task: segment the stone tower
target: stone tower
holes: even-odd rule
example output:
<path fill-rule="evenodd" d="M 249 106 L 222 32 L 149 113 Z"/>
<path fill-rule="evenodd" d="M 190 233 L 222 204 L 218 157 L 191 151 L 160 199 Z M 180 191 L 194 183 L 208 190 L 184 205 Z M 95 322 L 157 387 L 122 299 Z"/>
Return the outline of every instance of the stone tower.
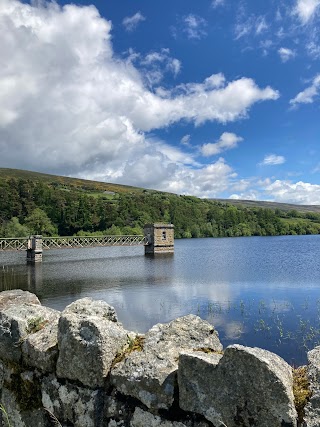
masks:
<path fill-rule="evenodd" d="M 174 254 L 174 225 L 172 224 L 154 223 L 156 224 L 148 224 L 144 226 L 144 234 L 148 243 L 145 246 L 145 254 Z"/>

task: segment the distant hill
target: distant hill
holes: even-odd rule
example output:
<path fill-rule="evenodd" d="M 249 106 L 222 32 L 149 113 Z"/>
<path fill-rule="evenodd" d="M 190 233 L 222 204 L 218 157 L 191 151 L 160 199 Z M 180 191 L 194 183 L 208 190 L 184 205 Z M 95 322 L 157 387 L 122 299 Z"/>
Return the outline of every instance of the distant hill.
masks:
<path fill-rule="evenodd" d="M 275 210 L 278 209 L 285 211 L 295 210 L 299 212 L 320 212 L 320 205 L 305 205 L 291 204 L 266 201 L 244 200 L 228 199 L 213 199 L 213 200 L 234 205 L 234 206 L 253 207 L 266 208 Z"/>
<path fill-rule="evenodd" d="M 47 184 L 65 186 L 76 190 L 99 191 L 109 191 L 118 193 L 135 192 L 141 192 L 143 189 L 136 187 L 124 185 L 101 182 L 76 178 L 54 175 L 31 171 L 16 169 L 0 168 L 0 179 L 4 179 L 6 180 L 12 178 L 16 179 L 29 180 L 37 182 L 41 182 Z"/>
<path fill-rule="evenodd" d="M 130 186 L 46 174 L 23 170 L 0 168 L 0 236 L 5 237 L 25 236 L 31 233 L 47 235 L 57 234 L 66 236 L 70 235 L 107 234 L 141 234 L 144 224 L 155 222 L 163 222 L 175 224 L 175 237 L 220 237 L 265 236 L 296 234 L 320 234 L 320 206 L 307 206 L 260 201 L 220 199 L 211 200 Z"/>
<path fill-rule="evenodd" d="M 166 192 L 125 185 L 115 184 L 83 179 L 47 174 L 31 171 L 16 169 L 4 168 L 0 168 L 0 179 L 8 179 L 12 178 L 42 182 L 46 184 L 64 187 L 76 190 L 97 193 L 95 192 L 128 193 L 155 192 L 164 193 Z M 272 209 L 278 209 L 285 211 L 295 210 L 302 213 L 309 212 L 320 212 L 320 205 L 303 205 L 282 203 L 267 201 L 245 200 L 225 199 L 221 199 L 209 199 L 211 200 L 225 204 L 237 206 L 241 206 L 250 208 L 254 207 Z"/>

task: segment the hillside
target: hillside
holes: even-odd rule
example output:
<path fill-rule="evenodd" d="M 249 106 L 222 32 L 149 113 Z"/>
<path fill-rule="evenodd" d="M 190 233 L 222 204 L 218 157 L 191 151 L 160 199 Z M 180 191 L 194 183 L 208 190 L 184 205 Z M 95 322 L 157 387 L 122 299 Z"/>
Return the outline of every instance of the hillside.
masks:
<path fill-rule="evenodd" d="M 266 202 L 230 200 L 210 200 L 127 186 L 45 174 L 28 171 L 0 168 L 0 236 L 8 237 L 32 233 L 68 235 L 79 234 L 140 234 L 144 224 L 152 222 L 170 222 L 175 224 L 175 237 L 203 237 L 258 236 L 288 234 L 320 234 L 320 206 L 305 206 Z"/>
<path fill-rule="evenodd" d="M 320 205 L 302 205 L 282 203 L 267 201 L 245 200 L 221 199 L 213 199 L 213 200 L 234 205 L 234 206 L 253 207 L 265 208 L 274 210 L 278 209 L 282 211 L 286 211 L 295 210 L 302 213 L 311 212 L 320 212 Z"/>
<path fill-rule="evenodd" d="M 135 187 L 123 185 L 106 183 L 102 182 L 88 180 L 77 178 L 73 178 L 48 174 L 24 170 L 4 168 L 0 168 L 0 180 L 18 179 L 19 180 L 29 180 L 35 182 L 40 182 L 44 184 L 59 187 L 64 187 L 80 191 L 98 192 L 109 191 L 118 193 L 135 192 L 141 192 L 143 189 Z"/>

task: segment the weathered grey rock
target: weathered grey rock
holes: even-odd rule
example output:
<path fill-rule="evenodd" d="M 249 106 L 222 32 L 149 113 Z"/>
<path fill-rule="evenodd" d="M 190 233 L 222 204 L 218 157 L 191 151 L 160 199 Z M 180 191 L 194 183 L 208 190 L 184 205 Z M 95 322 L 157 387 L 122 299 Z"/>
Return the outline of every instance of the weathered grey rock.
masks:
<path fill-rule="evenodd" d="M 14 393 L 5 388 L 3 388 L 1 396 L 1 403 L 5 409 L 7 413 L 11 427 L 50 427 L 50 424 L 43 409 L 39 408 L 38 409 L 22 410 L 16 397 Z M 2 423 L 1 425 L 6 427 L 8 426 L 7 421 L 4 415 L 2 413 Z"/>
<path fill-rule="evenodd" d="M 24 341 L 32 334 L 48 325 L 56 320 L 59 312 L 55 310 L 45 307 L 35 303 L 23 302 L 22 297 L 18 296 L 16 305 L 11 297 L 2 307 L 0 313 L 0 359 L 16 362 L 21 361 L 22 351 L 21 347 Z M 32 294 L 27 293 L 27 301 L 29 298 L 33 300 Z"/>
<path fill-rule="evenodd" d="M 102 425 L 98 414 L 101 413 L 103 395 L 101 391 L 78 387 L 78 386 L 71 384 L 67 381 L 63 384 L 60 383 L 55 376 L 49 375 L 42 380 L 42 401 L 43 407 L 50 411 L 58 419 L 61 424 L 73 425 L 75 427 L 94 427 Z"/>
<path fill-rule="evenodd" d="M 37 368 L 44 373 L 55 372 L 58 355 L 58 323 L 60 312 L 56 311 L 55 313 L 52 313 L 52 320 L 44 328 L 33 334 L 27 336 L 22 345 L 23 360 L 26 365 Z"/>
<path fill-rule="evenodd" d="M 179 385 L 179 402 L 182 409 L 195 412 L 203 415 L 216 426 L 234 427 L 238 426 L 277 427 L 283 426 L 292 427 L 297 425 L 297 416 L 294 404 L 292 373 L 291 367 L 280 357 L 268 351 L 257 348 L 251 348 L 237 345 L 227 347 L 222 358 L 217 355 L 203 354 L 197 352 L 181 354 L 179 360 L 178 381 Z"/>
<path fill-rule="evenodd" d="M 130 427 L 181 427 L 188 427 L 184 424 L 180 422 L 172 422 L 164 419 L 156 415 L 154 415 L 137 407 L 135 411 L 132 419 L 130 425 Z"/>
<path fill-rule="evenodd" d="M 112 369 L 111 376 L 111 380 L 115 387 L 122 393 L 126 395 L 130 395 L 138 399 L 149 408 L 156 410 L 162 408 L 167 409 L 173 404 L 179 353 L 184 350 L 191 350 L 197 348 L 209 348 L 216 351 L 222 350 L 222 346 L 219 340 L 218 335 L 212 325 L 196 316 L 192 315 L 188 315 L 177 319 L 167 324 L 157 324 L 146 333 L 143 350 L 134 352 L 129 355 L 121 362 Z"/>
<path fill-rule="evenodd" d="M 306 427 L 320 427 L 320 345 L 314 349 L 308 352 L 307 356 L 308 360 L 308 375 L 310 386 L 310 390 L 312 393 L 311 397 L 308 403 L 305 408 L 305 415 L 304 419 Z"/>
<path fill-rule="evenodd" d="M 79 315 L 88 317 L 93 316 L 112 321 L 117 323 L 118 319 L 115 309 L 103 300 L 94 300 L 88 297 L 85 297 L 74 302 L 67 306 L 64 311 L 64 314 L 73 313 Z"/>
<path fill-rule="evenodd" d="M 58 335 L 58 342 L 59 354 L 57 364 L 57 377 L 80 381 L 83 384 L 93 388 L 102 387 L 117 354 L 121 353 L 128 344 L 128 332 L 123 329 L 122 325 L 106 319 L 107 318 L 75 313 L 69 307 L 62 314 L 59 320 Z"/>
<path fill-rule="evenodd" d="M 41 304 L 37 296 L 27 291 L 19 290 L 21 289 L 18 289 L 14 290 L 2 291 L 0 294 L 0 311 L 12 304 L 16 305 L 29 303 L 32 304 L 41 305 Z"/>

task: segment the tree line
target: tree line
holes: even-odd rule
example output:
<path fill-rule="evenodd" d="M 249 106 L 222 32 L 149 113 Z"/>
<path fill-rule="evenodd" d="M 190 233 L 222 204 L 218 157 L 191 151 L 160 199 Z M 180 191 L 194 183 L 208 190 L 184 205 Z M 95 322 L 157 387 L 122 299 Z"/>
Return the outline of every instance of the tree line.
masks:
<path fill-rule="evenodd" d="M 23 237 L 30 234 L 55 235 L 126 234 L 142 234 L 144 224 L 158 222 L 174 223 L 176 238 L 205 237 L 264 236 L 296 234 L 320 234 L 320 214 L 313 212 L 302 213 L 295 210 L 286 211 L 277 209 L 237 206 L 222 202 L 149 190 L 144 190 L 107 194 L 103 191 L 99 192 L 59 185 L 55 182 L 50 183 L 26 179 L 0 178 L 0 237 Z"/>

